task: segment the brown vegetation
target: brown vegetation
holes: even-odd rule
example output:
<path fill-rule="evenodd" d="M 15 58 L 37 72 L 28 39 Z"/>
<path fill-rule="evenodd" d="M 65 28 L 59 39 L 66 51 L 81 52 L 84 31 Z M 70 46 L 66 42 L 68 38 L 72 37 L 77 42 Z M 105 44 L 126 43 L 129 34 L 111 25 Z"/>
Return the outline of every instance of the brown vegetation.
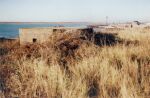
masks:
<path fill-rule="evenodd" d="M 42 44 L 43 45 L 37 44 L 23 46 L 19 46 L 17 42 L 4 42 L 0 44 L 0 48 L 5 50 L 7 47 L 8 51 L 7 52 L 1 51 L 2 55 L 0 57 L 0 97 L 5 98 L 13 97 L 28 98 L 148 98 L 150 95 L 150 38 L 150 34 L 148 31 L 143 33 L 142 30 L 127 29 L 129 30 L 123 30 L 116 34 L 106 34 L 100 33 L 96 34 L 93 41 L 89 41 L 82 37 L 75 37 L 75 35 L 69 34 L 55 34 L 50 38 L 49 42 Z"/>

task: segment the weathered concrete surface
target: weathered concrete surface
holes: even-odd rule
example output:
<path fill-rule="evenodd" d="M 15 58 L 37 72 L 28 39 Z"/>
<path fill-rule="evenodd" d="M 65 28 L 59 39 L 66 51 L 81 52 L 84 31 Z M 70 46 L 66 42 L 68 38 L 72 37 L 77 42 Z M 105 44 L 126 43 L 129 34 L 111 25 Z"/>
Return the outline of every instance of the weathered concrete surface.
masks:
<path fill-rule="evenodd" d="M 36 39 L 36 42 L 41 43 L 47 40 L 50 35 L 51 33 L 52 35 L 52 29 L 42 28 L 26 28 L 24 29 L 20 29 L 19 32 L 20 44 L 33 43 L 34 39 Z"/>
<path fill-rule="evenodd" d="M 85 39 L 92 40 L 93 34 L 93 29 L 91 28 L 84 28 L 76 27 L 72 28 L 68 27 L 50 27 L 48 28 L 23 28 L 19 30 L 20 45 L 21 44 L 36 43 L 43 43 L 49 40 L 50 36 L 52 36 L 54 32 L 55 33 L 74 33 L 76 37 L 77 36 L 84 37 Z"/>

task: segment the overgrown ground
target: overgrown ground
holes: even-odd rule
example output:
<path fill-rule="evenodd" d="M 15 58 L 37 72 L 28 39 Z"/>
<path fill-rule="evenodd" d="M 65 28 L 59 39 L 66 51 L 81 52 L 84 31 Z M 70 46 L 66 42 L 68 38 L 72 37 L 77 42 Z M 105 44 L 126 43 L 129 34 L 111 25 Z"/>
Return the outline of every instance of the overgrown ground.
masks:
<path fill-rule="evenodd" d="M 50 41 L 42 45 L 37 44 L 33 45 L 19 46 L 19 41 L 7 42 L 1 42 L 0 45 L 0 97 L 5 98 L 17 97 L 22 98 L 149 98 L 150 96 L 150 37 L 150 29 L 128 29 L 120 31 L 118 34 L 97 34 L 95 37 L 95 42 L 91 42 L 84 40 L 80 38 L 74 38 L 73 36 L 64 34 L 54 35 L 50 38 Z"/>

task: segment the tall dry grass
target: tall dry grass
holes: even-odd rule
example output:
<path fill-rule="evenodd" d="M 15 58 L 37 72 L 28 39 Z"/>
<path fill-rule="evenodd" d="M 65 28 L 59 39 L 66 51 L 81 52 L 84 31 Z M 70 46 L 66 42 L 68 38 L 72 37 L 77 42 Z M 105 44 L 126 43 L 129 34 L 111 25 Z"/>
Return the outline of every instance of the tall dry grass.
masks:
<path fill-rule="evenodd" d="M 62 36 L 63 40 L 63 44 L 58 42 L 57 44 L 53 44 L 57 42 L 58 36 L 55 36 L 51 42 L 41 46 L 40 45 L 26 46 L 22 46 L 18 49 L 13 50 L 4 57 L 3 58 L 10 60 L 10 63 L 3 62 L 0 66 L 0 93 L 2 98 L 16 97 L 25 98 L 149 98 L 150 94 L 150 44 L 149 46 L 150 38 L 150 32 L 146 32 L 142 33 L 141 30 L 133 29 L 128 30 L 120 31 L 117 37 L 118 37 L 124 41 L 111 46 L 104 45 L 100 47 L 93 44 L 89 42 L 78 39 L 72 39 L 66 35 Z M 79 46 L 76 48 L 71 48 L 73 46 Z M 68 50 L 67 46 L 71 46 Z M 66 63 L 60 63 L 62 62 L 68 62 Z"/>

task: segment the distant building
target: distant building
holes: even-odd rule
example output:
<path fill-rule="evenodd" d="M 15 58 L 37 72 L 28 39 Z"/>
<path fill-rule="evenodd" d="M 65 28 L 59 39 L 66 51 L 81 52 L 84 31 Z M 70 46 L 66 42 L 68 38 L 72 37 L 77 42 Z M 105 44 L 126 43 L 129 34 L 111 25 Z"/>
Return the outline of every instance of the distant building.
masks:
<path fill-rule="evenodd" d="M 134 21 L 133 20 L 132 25 L 140 25 L 142 24 L 138 21 Z"/>
<path fill-rule="evenodd" d="M 142 24 L 138 21 L 135 21 L 131 22 L 131 27 L 140 27 L 138 26 Z"/>

